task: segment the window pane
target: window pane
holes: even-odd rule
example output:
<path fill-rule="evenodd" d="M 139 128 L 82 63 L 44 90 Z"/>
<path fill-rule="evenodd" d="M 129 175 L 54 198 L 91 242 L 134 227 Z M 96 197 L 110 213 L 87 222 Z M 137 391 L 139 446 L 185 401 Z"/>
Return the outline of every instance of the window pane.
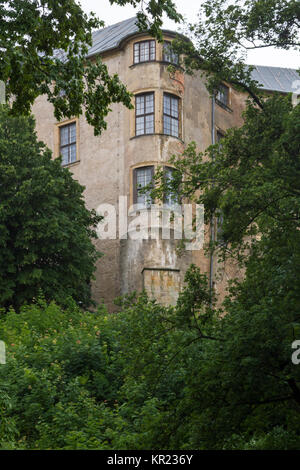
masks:
<path fill-rule="evenodd" d="M 137 203 L 140 204 L 147 206 L 151 204 L 150 192 L 149 191 L 144 194 L 140 194 L 140 189 L 145 187 L 146 186 L 151 183 L 152 179 L 152 167 L 143 167 L 145 168 L 140 168 L 136 170 L 137 174 L 136 173 L 137 185 Z"/>
<path fill-rule="evenodd" d="M 136 135 L 141 135 L 145 133 L 144 124 L 144 117 L 137 117 L 136 120 Z"/>
<path fill-rule="evenodd" d="M 164 134 L 171 135 L 171 119 L 170 117 L 165 115 L 164 118 Z"/>
<path fill-rule="evenodd" d="M 140 96 L 137 96 L 136 99 L 136 114 L 137 116 L 145 114 L 144 104 L 145 102 L 144 95 Z"/>
<path fill-rule="evenodd" d="M 172 98 L 171 101 L 171 115 L 174 117 L 178 118 L 178 99 L 176 98 Z"/>
<path fill-rule="evenodd" d="M 150 44 L 150 60 L 155 60 L 155 41 L 151 41 Z"/>
<path fill-rule="evenodd" d="M 139 45 L 138 43 L 134 45 L 134 63 L 138 63 L 139 61 Z"/>
<path fill-rule="evenodd" d="M 69 163 L 69 150 L 68 146 L 66 147 L 61 148 L 61 152 L 60 152 L 62 156 L 62 164 L 65 165 Z"/>
<path fill-rule="evenodd" d="M 146 116 L 145 121 L 146 119 L 146 126 L 145 133 L 148 134 L 154 133 L 154 116 L 153 114 L 151 115 Z"/>
<path fill-rule="evenodd" d="M 151 94 L 146 95 L 146 109 L 145 113 L 147 114 L 155 112 L 154 111 L 154 95 L 153 93 Z"/>
<path fill-rule="evenodd" d="M 140 43 L 140 62 L 149 61 L 149 42 L 142 42 L 144 43 Z"/>
<path fill-rule="evenodd" d="M 170 96 L 166 95 L 164 95 L 164 113 L 170 115 L 171 113 L 171 100 Z"/>
<path fill-rule="evenodd" d="M 67 145 L 68 143 L 68 126 L 64 126 L 60 127 L 60 145 Z"/>
<path fill-rule="evenodd" d="M 178 64 L 179 60 L 178 54 L 173 51 L 170 42 L 164 42 L 163 51 L 163 60 L 170 63 L 177 64 Z"/>
<path fill-rule="evenodd" d="M 72 144 L 71 146 L 70 144 L 70 149 L 69 162 L 73 162 L 76 161 L 76 144 Z"/>
<path fill-rule="evenodd" d="M 222 103 L 226 105 L 228 104 L 228 102 L 229 90 L 227 86 L 221 84 L 218 91 L 217 96 L 216 98 Z"/>
<path fill-rule="evenodd" d="M 178 136 L 178 120 L 176 119 L 172 119 L 171 134 L 173 136 L 179 137 Z"/>
<path fill-rule="evenodd" d="M 172 206 L 178 203 L 178 198 L 176 194 L 171 191 L 169 191 L 169 192 L 165 194 L 164 201 L 165 204 L 171 206 Z M 174 177 L 174 169 L 173 169 L 169 167 L 165 167 L 164 171 L 165 175 L 166 182 L 172 181 L 172 180 Z"/>
<path fill-rule="evenodd" d="M 70 125 L 70 143 L 72 143 L 76 142 L 76 124 L 74 123 Z"/>

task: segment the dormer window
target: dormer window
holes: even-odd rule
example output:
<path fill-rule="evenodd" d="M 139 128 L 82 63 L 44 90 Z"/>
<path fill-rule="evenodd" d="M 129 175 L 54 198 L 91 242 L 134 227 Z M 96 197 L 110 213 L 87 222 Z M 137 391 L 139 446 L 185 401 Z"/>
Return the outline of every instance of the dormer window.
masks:
<path fill-rule="evenodd" d="M 155 61 L 156 57 L 156 44 L 154 40 L 148 40 L 146 41 L 142 41 L 134 44 L 134 64 L 152 61 Z"/>
<path fill-rule="evenodd" d="M 172 50 L 172 47 L 171 42 L 167 41 L 165 41 L 163 45 L 163 61 L 172 64 L 178 65 L 179 61 L 179 55 Z"/>

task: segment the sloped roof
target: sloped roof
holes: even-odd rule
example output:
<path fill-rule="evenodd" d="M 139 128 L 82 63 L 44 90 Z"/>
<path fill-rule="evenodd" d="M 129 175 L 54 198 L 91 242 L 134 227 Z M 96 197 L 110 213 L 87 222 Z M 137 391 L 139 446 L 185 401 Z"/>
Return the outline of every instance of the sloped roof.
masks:
<path fill-rule="evenodd" d="M 137 17 L 135 16 L 94 32 L 92 36 L 93 43 L 88 52 L 87 57 L 91 57 L 98 54 L 118 48 L 123 40 L 135 34 L 140 32 L 140 31 L 137 25 Z M 282 92 L 286 93 L 295 91 L 295 88 L 300 89 L 295 83 L 300 77 L 295 69 L 264 66 L 256 66 L 252 73 L 253 78 L 261 84 L 261 88 L 265 90 Z M 55 56 L 62 60 L 66 58 L 66 54 L 62 51 L 56 51 Z M 172 33 L 171 31 L 164 30 L 162 31 Z"/>
<path fill-rule="evenodd" d="M 299 83 L 297 84 L 294 82 L 300 81 L 300 76 L 295 69 L 287 68 L 274 67 L 264 66 L 256 66 L 252 73 L 252 77 L 259 82 L 262 86 L 261 88 L 266 90 L 282 92 L 286 93 L 291 92 L 295 92 L 299 87 Z"/>
<path fill-rule="evenodd" d="M 128 19 L 107 27 L 101 29 L 93 33 L 93 45 L 89 48 L 88 53 L 88 57 L 119 47 L 121 41 L 127 37 L 140 31 L 136 24 L 137 20 L 137 17 L 133 17 Z"/>

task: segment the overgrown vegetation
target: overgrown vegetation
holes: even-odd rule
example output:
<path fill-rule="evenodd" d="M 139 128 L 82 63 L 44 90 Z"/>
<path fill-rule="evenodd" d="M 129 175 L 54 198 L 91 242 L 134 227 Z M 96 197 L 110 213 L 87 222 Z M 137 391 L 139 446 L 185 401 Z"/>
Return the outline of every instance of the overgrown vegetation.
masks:
<path fill-rule="evenodd" d="M 54 299 L 62 304 L 68 295 L 84 305 L 89 306 L 91 301 L 90 284 L 95 268 L 95 262 L 99 255 L 92 240 L 96 237 L 95 227 L 101 219 L 94 211 L 89 211 L 85 206 L 83 195 L 84 188 L 74 179 L 68 169 L 61 168 L 61 159 L 52 160 L 52 155 L 45 145 L 37 140 L 34 119 L 25 117 L 11 117 L 7 108 L 0 105 L 0 280 L 0 306 L 7 308 L 12 305 L 17 309 L 26 302 L 31 302 L 42 290 L 47 299 Z"/>
<path fill-rule="evenodd" d="M 166 183 L 161 172 L 156 177 L 161 184 L 155 195 L 171 190 L 205 205 L 207 220 L 223 214 L 222 245 L 212 245 L 222 259 L 235 257 L 245 269 L 245 278 L 232 281 L 228 295 L 220 307 L 213 298 L 206 277 L 193 265 L 186 274 L 186 286 L 175 307 L 166 308 L 148 299 L 145 293 L 120 300 L 120 313 L 108 315 L 104 305 L 92 314 L 78 307 L 79 301 L 89 303 L 89 285 L 96 255 L 90 239 L 97 217 L 84 208 L 81 188 L 37 140 L 33 132 L 33 121 L 21 117 L 8 121 L 6 108 L 1 110 L 0 133 L 0 258 L 1 297 L 0 338 L 7 344 L 7 363 L 0 366 L 0 448 L 8 449 L 300 449 L 300 368 L 291 361 L 293 339 L 299 338 L 300 274 L 299 228 L 300 116 L 299 105 L 292 108 L 290 96 L 263 97 L 237 54 L 245 39 L 266 48 L 273 44 L 287 48 L 298 45 L 299 2 L 255 1 L 238 2 L 225 9 L 226 0 L 205 1 L 205 17 L 196 30 L 200 50 L 186 43 L 175 46 L 187 53 L 185 65 L 188 71 L 203 69 L 212 76 L 211 91 L 224 79 L 250 93 L 243 127 L 228 131 L 222 143 L 200 154 L 192 142 L 181 156 L 172 159 L 178 176 Z M 24 111 L 40 91 L 41 82 L 34 77 L 32 84 L 17 100 L 13 112 Z M 25 43 L 8 56 L 7 75 L 29 64 L 24 58 L 14 65 L 15 54 L 26 53 Z M 162 12 L 173 8 L 172 2 L 150 2 L 159 21 Z M 10 92 L 20 89 L 15 75 Z M 14 2 L 18 9 L 36 3 Z M 78 40 L 86 40 L 80 26 Z M 67 116 L 72 107 L 60 110 Z M 95 124 L 99 132 L 103 121 Z M 83 95 L 78 94 L 81 107 Z M 49 53 L 56 44 L 49 45 Z"/>
<path fill-rule="evenodd" d="M 299 401 L 292 384 L 299 381 L 299 368 L 291 363 L 291 346 L 293 319 L 278 305 L 266 305 L 266 299 L 261 298 L 256 307 L 248 308 L 249 280 L 241 288 L 235 299 L 228 300 L 226 317 L 212 305 L 206 279 L 195 267 L 191 267 L 186 277 L 187 285 L 179 300 L 176 308 L 165 308 L 147 299 L 145 294 L 123 300 L 120 313 L 108 314 L 103 306 L 95 313 L 82 312 L 71 299 L 67 308 L 62 309 L 54 303 L 48 304 L 42 299 L 35 304 L 22 308 L 20 315 L 11 310 L 0 319 L 0 336 L 7 344 L 7 364 L 0 367 L 1 424 L 1 448 L 12 449 L 229 449 L 299 449 Z M 253 296 L 261 293 L 252 288 Z"/>

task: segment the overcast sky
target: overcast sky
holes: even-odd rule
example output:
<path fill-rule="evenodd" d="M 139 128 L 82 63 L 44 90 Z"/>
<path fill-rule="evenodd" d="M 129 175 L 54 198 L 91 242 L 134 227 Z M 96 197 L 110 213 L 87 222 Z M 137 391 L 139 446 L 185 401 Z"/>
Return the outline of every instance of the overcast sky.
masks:
<path fill-rule="evenodd" d="M 266 48 L 268 49 L 257 50 L 249 52 L 247 63 L 251 64 L 295 68 L 300 68 L 300 54 L 295 51 L 288 51 L 271 48 Z M 105 21 L 105 25 L 108 26 L 136 15 L 136 11 L 132 6 L 128 5 L 122 7 L 118 6 L 111 6 L 108 0 L 80 0 L 81 6 L 86 13 L 93 11 L 101 19 Z M 189 21 L 192 22 L 196 20 L 198 11 L 201 4 L 201 0 L 172 0 L 176 3 L 178 11 Z M 178 25 L 167 19 L 165 19 L 164 25 L 165 29 L 178 30 Z"/>

